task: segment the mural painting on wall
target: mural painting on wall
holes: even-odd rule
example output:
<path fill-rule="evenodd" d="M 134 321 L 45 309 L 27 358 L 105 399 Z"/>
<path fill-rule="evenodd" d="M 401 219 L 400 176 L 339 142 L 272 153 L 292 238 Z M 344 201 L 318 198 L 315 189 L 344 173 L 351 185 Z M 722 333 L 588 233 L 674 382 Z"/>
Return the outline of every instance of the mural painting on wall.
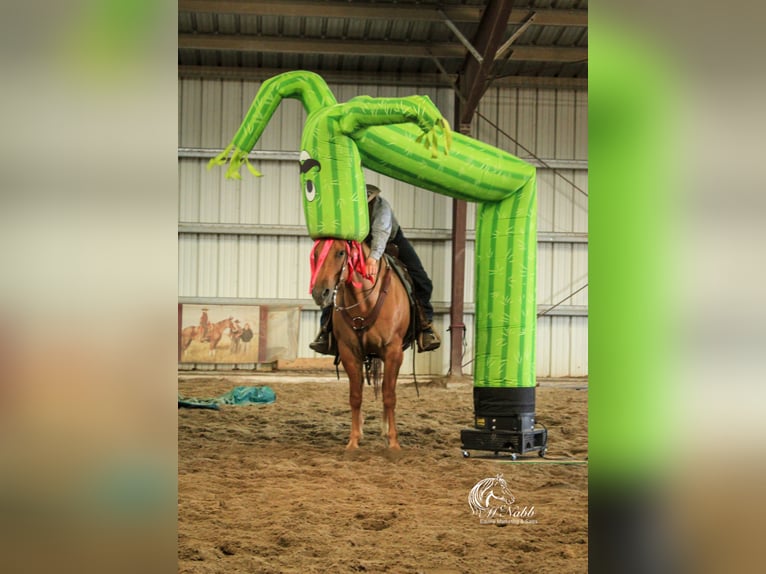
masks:
<path fill-rule="evenodd" d="M 299 307 L 273 309 L 260 306 L 194 305 L 184 304 L 181 313 L 180 352 L 179 361 L 183 363 L 261 363 L 272 362 L 279 358 L 290 359 L 295 358 L 297 348 Z"/>

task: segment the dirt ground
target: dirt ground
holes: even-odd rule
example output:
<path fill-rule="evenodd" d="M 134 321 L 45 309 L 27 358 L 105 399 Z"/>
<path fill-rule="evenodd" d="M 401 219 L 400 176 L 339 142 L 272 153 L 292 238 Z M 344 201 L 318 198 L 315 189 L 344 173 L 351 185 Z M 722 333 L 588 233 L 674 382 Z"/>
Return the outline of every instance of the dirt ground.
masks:
<path fill-rule="evenodd" d="M 344 451 L 350 428 L 347 382 L 324 376 L 298 380 L 276 374 L 266 377 L 179 375 L 179 394 L 197 398 L 218 396 L 238 385 L 266 384 L 276 391 L 277 401 L 270 405 L 224 406 L 218 411 L 181 408 L 178 412 L 178 556 L 180 573 L 340 573 L 344 572 L 459 573 L 512 571 L 518 573 L 578 573 L 587 571 L 587 462 L 587 437 L 587 390 L 570 385 L 538 386 L 535 413 L 549 431 L 549 450 L 545 460 L 532 453 L 515 462 L 477 451 L 469 459 L 461 456 L 460 429 L 471 427 L 473 412 L 471 381 L 420 383 L 420 398 L 410 380 L 399 381 L 397 423 L 402 452 L 390 453 L 381 434 L 382 401 L 374 397 L 374 388 L 365 386 L 365 434 L 355 454 Z M 506 479 L 519 507 L 533 507 L 534 515 L 521 524 L 483 524 L 467 504 L 470 490 L 479 481 L 499 474 Z"/>

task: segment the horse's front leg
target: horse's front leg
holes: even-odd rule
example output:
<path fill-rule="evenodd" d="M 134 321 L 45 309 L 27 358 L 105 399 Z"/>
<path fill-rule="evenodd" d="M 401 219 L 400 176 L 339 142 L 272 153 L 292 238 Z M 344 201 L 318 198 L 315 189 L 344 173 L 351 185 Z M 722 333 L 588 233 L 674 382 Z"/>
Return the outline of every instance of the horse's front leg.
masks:
<path fill-rule="evenodd" d="M 389 448 L 397 450 L 401 449 L 398 438 L 395 421 L 396 393 L 396 386 L 398 375 L 403 359 L 403 352 L 400 344 L 396 345 L 390 345 L 385 355 L 384 364 L 383 386 L 382 390 L 384 409 L 383 416 L 384 430 L 388 440 L 388 444 Z"/>
<path fill-rule="evenodd" d="M 359 442 L 362 436 L 362 416 L 361 409 L 363 393 L 363 364 L 354 351 L 344 344 L 339 342 L 339 350 L 340 358 L 349 380 L 349 402 L 351 409 L 351 434 L 346 449 L 351 450 L 358 448 Z"/>

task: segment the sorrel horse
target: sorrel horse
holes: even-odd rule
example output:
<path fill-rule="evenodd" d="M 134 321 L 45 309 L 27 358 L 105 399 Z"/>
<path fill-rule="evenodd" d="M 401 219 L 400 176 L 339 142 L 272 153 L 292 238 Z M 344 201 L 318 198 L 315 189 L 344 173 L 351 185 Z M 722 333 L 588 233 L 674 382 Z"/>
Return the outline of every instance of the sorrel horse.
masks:
<path fill-rule="evenodd" d="M 202 332 L 202 328 L 198 326 L 187 326 L 182 331 L 182 350 L 184 354 L 185 354 L 192 341 L 196 339 L 200 338 Z"/>
<path fill-rule="evenodd" d="M 346 449 L 356 449 L 362 434 L 363 365 L 368 356 L 382 360 L 384 367 L 382 390 L 384 408 L 383 415 L 383 435 L 387 437 L 389 449 L 400 449 L 395 422 L 396 386 L 399 370 L 403 360 L 403 343 L 410 324 L 410 309 L 408 295 L 398 276 L 382 257 L 377 275 L 374 279 L 368 275 L 365 262 L 369 254 L 369 246 L 356 242 L 330 238 L 317 240 L 311 254 L 312 273 L 310 291 L 315 302 L 321 307 L 333 305 L 333 334 L 337 342 L 340 359 L 349 380 L 349 400 L 352 417 L 350 437 Z"/>
<path fill-rule="evenodd" d="M 216 348 L 221 339 L 224 332 L 227 328 L 231 329 L 233 326 L 233 316 L 213 324 L 209 322 L 207 332 L 207 341 L 209 341 L 209 356 L 215 356 Z M 185 354 L 192 341 L 197 340 L 202 341 L 203 330 L 201 326 L 190 326 L 182 329 L 182 351 Z"/>
<path fill-rule="evenodd" d="M 233 317 L 229 317 L 216 323 L 209 324 L 208 327 L 207 335 L 209 342 L 210 356 L 215 356 L 216 348 L 222 337 L 224 332 L 227 328 L 231 330 L 234 326 L 233 321 Z"/>

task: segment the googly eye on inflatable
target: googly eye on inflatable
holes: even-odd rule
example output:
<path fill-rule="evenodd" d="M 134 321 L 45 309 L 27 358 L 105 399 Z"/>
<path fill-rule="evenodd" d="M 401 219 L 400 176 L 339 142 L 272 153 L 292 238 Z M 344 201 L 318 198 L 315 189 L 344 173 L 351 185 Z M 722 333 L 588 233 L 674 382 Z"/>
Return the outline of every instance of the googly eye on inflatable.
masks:
<path fill-rule="evenodd" d="M 316 167 L 316 171 L 321 171 L 321 164 L 317 160 L 313 159 L 307 151 L 302 150 L 299 157 L 301 178 L 305 195 L 307 201 L 312 202 L 316 196 L 316 188 L 313 179 L 313 174 L 312 170 Z"/>

